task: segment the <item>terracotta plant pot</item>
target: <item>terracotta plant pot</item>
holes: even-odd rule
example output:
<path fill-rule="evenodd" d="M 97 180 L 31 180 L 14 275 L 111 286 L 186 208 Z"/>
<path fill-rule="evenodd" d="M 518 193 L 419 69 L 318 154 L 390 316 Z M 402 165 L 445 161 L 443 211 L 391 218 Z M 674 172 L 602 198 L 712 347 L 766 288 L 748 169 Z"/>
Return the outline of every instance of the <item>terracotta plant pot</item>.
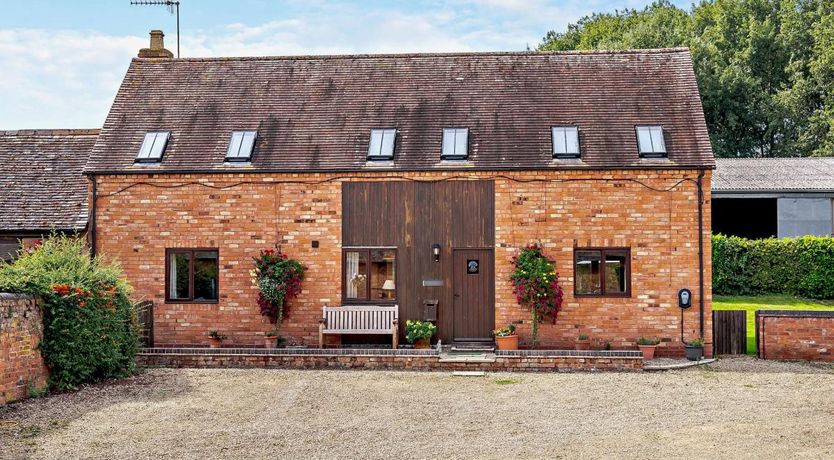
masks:
<path fill-rule="evenodd" d="M 589 350 L 590 348 L 590 339 L 587 339 L 583 340 L 576 340 L 575 345 L 575 349 L 578 350 Z"/>
<path fill-rule="evenodd" d="M 495 339 L 497 349 L 502 350 L 518 350 L 519 339 L 517 333 L 509 336 L 496 336 Z"/>
<path fill-rule="evenodd" d="M 220 348 L 221 346 L 222 340 L 220 339 L 213 338 L 209 338 L 209 344 L 210 348 Z"/>
<path fill-rule="evenodd" d="M 638 345 L 639 350 L 642 352 L 644 360 L 650 360 L 654 359 L 656 345 Z"/>
<path fill-rule="evenodd" d="M 272 337 L 266 336 L 268 337 L 264 337 L 264 344 L 265 348 L 276 348 L 277 346 L 277 337 Z"/>
<path fill-rule="evenodd" d="M 422 338 L 415 341 L 414 345 L 416 349 L 428 349 L 430 346 L 430 338 Z"/>

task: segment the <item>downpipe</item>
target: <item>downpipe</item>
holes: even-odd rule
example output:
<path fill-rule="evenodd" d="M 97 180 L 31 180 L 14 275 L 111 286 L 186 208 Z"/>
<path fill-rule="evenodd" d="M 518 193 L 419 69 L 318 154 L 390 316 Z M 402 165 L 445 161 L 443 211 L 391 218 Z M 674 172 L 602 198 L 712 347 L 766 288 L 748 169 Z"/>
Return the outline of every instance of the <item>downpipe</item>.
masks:
<path fill-rule="evenodd" d="M 699 263 L 699 302 L 700 336 L 701 340 L 704 340 L 705 325 L 704 316 L 705 305 L 704 296 L 705 289 L 704 284 L 704 237 L 703 232 L 704 228 L 703 219 L 703 179 L 705 175 L 704 170 L 701 170 L 697 178 L 698 204 L 698 235 L 699 243 L 698 247 Z"/>

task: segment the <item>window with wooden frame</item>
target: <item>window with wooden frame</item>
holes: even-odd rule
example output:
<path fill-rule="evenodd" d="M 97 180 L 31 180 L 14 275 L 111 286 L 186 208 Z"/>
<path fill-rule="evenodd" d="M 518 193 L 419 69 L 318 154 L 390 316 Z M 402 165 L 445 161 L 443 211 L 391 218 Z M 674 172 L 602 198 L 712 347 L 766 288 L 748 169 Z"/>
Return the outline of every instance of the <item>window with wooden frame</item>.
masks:
<path fill-rule="evenodd" d="M 218 301 L 219 257 L 219 249 L 166 249 L 166 302 L 176 302 L 213 303 Z"/>
<path fill-rule="evenodd" d="M 574 292 L 577 297 L 627 297 L 631 295 L 630 248 L 574 248 Z"/>
<path fill-rule="evenodd" d="M 396 260 L 397 252 L 395 248 L 345 248 L 343 252 L 343 300 L 348 303 L 355 302 L 394 303 L 397 299 Z"/>

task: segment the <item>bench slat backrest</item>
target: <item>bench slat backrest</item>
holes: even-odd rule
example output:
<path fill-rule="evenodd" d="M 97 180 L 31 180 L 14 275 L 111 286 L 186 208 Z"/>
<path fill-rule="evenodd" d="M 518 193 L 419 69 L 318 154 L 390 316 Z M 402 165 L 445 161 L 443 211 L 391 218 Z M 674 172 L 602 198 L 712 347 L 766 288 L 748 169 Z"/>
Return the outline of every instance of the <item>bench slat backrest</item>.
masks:
<path fill-rule="evenodd" d="M 333 307 L 325 306 L 323 311 L 324 327 L 325 332 L 340 333 L 390 333 L 393 327 L 394 321 L 398 319 L 398 306 L 351 306 Z"/>

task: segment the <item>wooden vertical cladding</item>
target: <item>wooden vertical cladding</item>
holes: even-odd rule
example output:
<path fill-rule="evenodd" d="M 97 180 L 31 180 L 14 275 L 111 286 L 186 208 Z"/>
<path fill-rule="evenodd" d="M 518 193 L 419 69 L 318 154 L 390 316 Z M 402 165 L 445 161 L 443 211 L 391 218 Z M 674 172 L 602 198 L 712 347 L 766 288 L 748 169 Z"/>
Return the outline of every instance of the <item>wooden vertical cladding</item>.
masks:
<path fill-rule="evenodd" d="M 397 247 L 397 291 L 402 330 L 407 319 L 424 319 L 423 302 L 429 299 L 438 299 L 438 338 L 444 341 L 451 341 L 454 322 L 452 307 L 453 267 L 453 248 L 493 248 L 495 243 L 494 181 L 462 180 L 439 182 L 351 182 L 343 184 L 342 196 L 343 218 L 343 247 L 363 247 L 390 246 Z M 431 247 L 436 243 L 441 247 L 440 260 L 435 262 Z M 491 301 L 484 309 L 495 310 Z M 429 281 L 430 286 L 424 286 L 424 281 Z"/>

